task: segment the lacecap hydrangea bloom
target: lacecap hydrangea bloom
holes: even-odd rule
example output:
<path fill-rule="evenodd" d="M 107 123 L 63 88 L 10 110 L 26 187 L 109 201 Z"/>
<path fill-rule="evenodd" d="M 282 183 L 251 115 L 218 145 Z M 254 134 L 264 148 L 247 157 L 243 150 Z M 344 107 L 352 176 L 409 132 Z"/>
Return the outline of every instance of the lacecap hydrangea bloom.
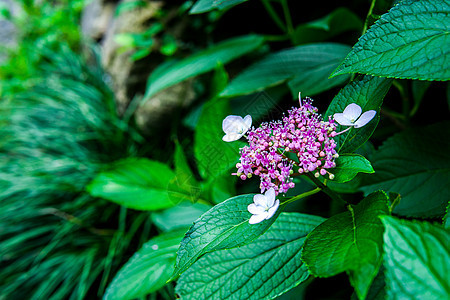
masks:
<path fill-rule="evenodd" d="M 257 129 L 253 127 L 247 131 L 247 137 L 248 145 L 240 149 L 240 161 L 236 166 L 238 171 L 232 175 L 238 175 L 243 181 L 255 175 L 260 177 L 260 187 L 262 193 L 273 188 L 276 194 L 285 193 L 295 186 L 292 176 L 308 173 L 312 173 L 317 177 L 327 175 L 331 180 L 335 176 L 328 170 L 336 167 L 335 160 L 338 156 L 336 146 L 334 139 L 336 126 L 333 119 L 323 120 L 321 115 L 317 113 L 317 108 L 312 105 L 312 99 L 308 98 L 300 101 L 300 107 L 293 107 L 281 121 L 274 121 L 262 123 Z"/>

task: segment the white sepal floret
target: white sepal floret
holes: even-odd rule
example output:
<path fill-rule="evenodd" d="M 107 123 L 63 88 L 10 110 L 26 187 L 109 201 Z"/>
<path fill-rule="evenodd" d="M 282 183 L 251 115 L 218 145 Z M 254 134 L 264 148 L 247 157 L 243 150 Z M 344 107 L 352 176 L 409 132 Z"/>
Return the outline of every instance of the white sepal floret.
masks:
<path fill-rule="evenodd" d="M 261 222 L 267 219 L 269 219 L 274 215 L 278 208 L 280 203 L 278 199 L 275 199 L 275 189 L 271 188 L 264 193 L 266 194 L 259 194 L 255 195 L 253 199 L 254 203 L 248 205 L 248 210 L 252 215 L 249 221 L 250 224 L 256 224 Z"/>
<path fill-rule="evenodd" d="M 245 116 L 245 118 L 238 116 L 233 115 L 229 115 L 224 119 L 222 124 L 222 128 L 225 133 L 223 137 L 223 141 L 230 142 L 235 141 L 241 138 L 250 128 L 252 124 L 252 119 L 250 115 Z"/>
<path fill-rule="evenodd" d="M 335 121 L 341 125 L 346 126 L 353 126 L 356 128 L 362 127 L 368 123 L 376 114 L 376 110 L 371 110 L 367 111 L 362 114 L 362 110 L 360 106 L 354 103 L 351 103 L 346 107 L 342 113 L 335 113 L 333 117 Z"/>

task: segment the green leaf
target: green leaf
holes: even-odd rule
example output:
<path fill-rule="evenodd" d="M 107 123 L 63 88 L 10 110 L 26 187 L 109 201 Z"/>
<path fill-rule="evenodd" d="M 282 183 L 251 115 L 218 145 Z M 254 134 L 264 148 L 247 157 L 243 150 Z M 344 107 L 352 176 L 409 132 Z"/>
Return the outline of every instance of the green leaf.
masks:
<path fill-rule="evenodd" d="M 385 300 L 386 298 L 385 284 L 384 267 L 381 265 L 377 275 L 373 280 L 373 281 L 365 298 L 365 300 Z M 358 298 L 356 292 L 352 294 L 351 300 L 357 300 Z"/>
<path fill-rule="evenodd" d="M 419 1 L 413 0 L 406 0 L 401 2 L 380 18 L 357 43 L 341 65 L 335 71 L 332 76 L 348 73 L 360 73 L 388 77 L 427 80 L 450 80 L 450 61 L 449 56 L 450 34 L 450 25 L 448 18 L 450 11 L 450 4 L 448 0 L 423 0 Z"/>
<path fill-rule="evenodd" d="M 386 228 L 384 235 L 384 262 L 388 299 L 447 299 L 450 294 L 450 283 L 448 279 L 448 274 L 450 274 L 450 231 L 438 226 L 425 222 L 409 221 L 401 220 L 391 217 L 383 217 L 382 221 Z"/>
<path fill-rule="evenodd" d="M 197 218 L 210 209 L 211 207 L 210 205 L 199 203 L 190 204 L 188 203 L 182 203 L 174 207 L 169 208 L 159 212 L 155 212 L 151 214 L 152 221 L 160 230 L 164 231 L 168 231 L 173 230 L 180 227 L 187 228 L 191 226 Z"/>
<path fill-rule="evenodd" d="M 375 173 L 369 161 L 362 156 L 358 154 L 341 154 L 337 160 L 336 158 L 336 167 L 331 171 L 335 176 L 333 182 L 343 183 L 352 180 L 359 172 L 366 173 Z"/>
<path fill-rule="evenodd" d="M 326 185 L 331 189 L 337 192 L 342 193 L 353 193 L 360 192 L 360 189 L 359 189 L 363 174 L 361 173 L 351 180 L 344 183 L 335 182 L 335 180 L 329 180 Z M 375 151 L 374 146 L 368 141 L 355 151 L 355 153 L 363 156 L 367 157 Z M 369 167 L 373 170 L 372 166 Z M 373 172 L 368 172 L 371 173 Z"/>
<path fill-rule="evenodd" d="M 361 191 L 359 189 L 361 180 L 360 176 L 357 176 L 351 180 L 344 183 L 338 183 L 333 181 L 335 180 L 329 180 L 327 183 L 327 187 L 331 188 L 330 189 L 339 193 L 356 193 Z"/>
<path fill-rule="evenodd" d="M 384 97 L 391 86 L 392 80 L 369 76 L 363 76 L 346 85 L 333 99 L 326 112 L 324 118 L 326 119 L 336 113 L 342 113 L 348 104 L 355 103 L 361 107 L 363 112 L 370 110 L 377 110 L 377 115 L 368 124 L 360 128 L 352 128 L 347 132 L 339 135 L 334 138 L 337 144 L 337 151 L 340 153 L 352 153 L 366 142 L 372 134 L 378 124 L 380 108 Z M 336 132 L 344 130 L 348 127 L 338 125 Z"/>
<path fill-rule="evenodd" d="M 282 213 L 272 226 L 260 237 L 249 244 L 242 247 L 208 253 L 202 257 L 183 274 L 177 282 L 176 291 L 183 299 L 272 299 L 286 292 L 307 279 L 309 275 L 308 271 L 302 262 L 300 258 L 304 241 L 308 233 L 325 219 L 323 218 L 295 213 Z"/>
<path fill-rule="evenodd" d="M 349 272 L 351 282 L 360 298 L 364 298 L 372 281 L 377 274 L 381 263 L 383 227 L 378 217 L 389 214 L 388 199 L 386 194 L 380 191 L 368 196 L 355 206 L 349 206 L 349 211 L 335 215 L 320 225 L 309 234 L 304 247 L 302 259 L 312 274 L 319 277 L 330 277 L 345 271 Z"/>
<path fill-rule="evenodd" d="M 128 261 L 118 272 L 107 289 L 103 299 L 108 300 L 118 299 L 122 300 L 139 298 L 149 294 L 159 289 L 166 284 L 172 273 L 178 247 L 186 229 L 165 233 L 158 236 L 145 243 L 142 248 L 133 255 Z"/>
<path fill-rule="evenodd" d="M 152 52 L 151 48 L 147 49 L 141 49 L 137 51 L 130 56 L 130 59 L 134 61 L 139 60 L 147 56 Z"/>
<path fill-rule="evenodd" d="M 182 60 L 169 64 L 171 65 L 164 64 L 155 70 L 148 79 L 146 92 L 144 97 L 144 101 L 148 99 L 160 91 L 168 87 L 192 77 L 205 73 L 214 69 L 218 63 L 225 64 L 241 56 L 253 51 L 262 45 L 264 41 L 263 37 L 256 35 L 247 35 L 230 39 L 217 44 L 205 50 L 203 50 Z"/>
<path fill-rule="evenodd" d="M 162 209 L 174 206 L 180 199 L 186 197 L 176 192 L 171 193 L 168 189 L 169 183 L 176 176 L 169 167 L 162 163 L 142 158 L 129 158 L 114 163 L 110 170 L 99 173 L 91 182 L 87 187 L 87 191 L 93 196 L 109 200 L 126 207 L 141 210 L 155 210 Z"/>
<path fill-rule="evenodd" d="M 403 200 L 394 208 L 394 213 L 407 216 L 422 217 L 442 216 L 445 212 L 445 208 L 450 197 L 450 151 L 450 141 L 446 135 L 450 130 L 450 121 L 425 127 L 411 129 L 395 135 L 387 140 L 374 154 L 369 157 L 372 162 L 375 173 L 369 176 L 364 176 L 363 187 L 361 188 L 366 194 L 379 189 L 399 193 Z"/>
<path fill-rule="evenodd" d="M 244 245 L 258 237 L 268 229 L 276 219 L 281 209 L 280 207 L 277 212 L 273 217 L 258 224 L 249 224 L 249 220 L 251 216 L 246 207 L 253 202 L 253 195 L 243 195 L 231 198 L 217 205 L 212 208 L 198 219 L 185 235 L 178 252 L 176 266 L 174 276 L 181 274 L 195 262 L 199 257 L 208 252 L 236 247 Z"/>
<path fill-rule="evenodd" d="M 222 64 L 218 64 L 215 70 L 214 75 L 212 78 L 211 91 L 211 98 L 218 96 L 219 94 L 226 86 L 228 84 L 229 78 L 228 74 Z"/>
<path fill-rule="evenodd" d="M 341 7 L 335 10 L 326 16 L 322 18 L 297 26 L 293 35 L 294 43 L 297 44 L 302 44 L 327 40 L 344 32 L 354 30 L 360 32 L 363 26 L 363 24 L 360 18 L 347 8 Z"/>
<path fill-rule="evenodd" d="M 244 2 L 249 1 L 247 0 L 198 0 L 195 4 L 191 9 L 189 13 L 192 14 L 197 14 L 206 12 L 210 11 L 214 9 L 223 10 L 227 9 Z"/>
<path fill-rule="evenodd" d="M 180 181 L 187 182 L 191 184 L 196 184 L 197 182 L 193 173 L 189 165 L 186 157 L 182 147 L 181 146 L 178 141 L 175 144 L 175 152 L 174 156 L 175 172 L 178 178 L 184 178 Z"/>
<path fill-rule="evenodd" d="M 236 189 L 235 187 L 237 179 L 237 176 L 231 176 L 231 178 L 229 174 L 225 174 L 209 182 L 208 186 L 210 194 L 210 198 L 215 204 L 220 203 L 229 198 L 233 197 L 236 193 Z"/>
<path fill-rule="evenodd" d="M 447 102 L 449 110 L 450 112 L 450 84 L 448 83 L 447 82 L 446 94 L 447 98 Z"/>
<path fill-rule="evenodd" d="M 172 179 L 169 184 L 169 189 L 175 191 L 191 196 L 191 202 L 194 202 L 198 200 L 202 191 L 199 183 L 196 179 L 189 165 L 183 150 L 179 143 L 176 142 L 175 152 L 174 156 L 175 172 L 175 178 Z"/>
<path fill-rule="evenodd" d="M 273 120 L 277 119 L 286 111 L 279 104 L 281 100 L 285 97 L 288 92 L 286 88 L 280 85 L 261 92 L 235 97 L 230 100 L 230 104 L 232 108 L 232 114 L 244 116 L 248 114 L 252 116 L 252 119 L 255 123 L 261 120 Z"/>
<path fill-rule="evenodd" d="M 239 148 L 243 147 L 244 143 L 239 141 L 231 142 L 225 142 L 221 139 L 225 134 L 222 129 L 222 123 L 226 116 L 230 115 L 229 100 L 216 98 L 210 101 L 205 104 L 195 130 L 194 137 L 194 153 L 197 160 L 198 168 L 201 176 L 207 180 L 212 180 L 225 174 L 231 179 L 231 170 L 240 159 Z"/>
<path fill-rule="evenodd" d="M 414 103 L 414 105 L 410 112 L 410 116 L 414 116 L 416 112 L 417 112 L 422 101 L 424 96 L 426 93 L 432 82 L 426 81 L 420 81 L 416 80 L 411 82 L 411 86 L 412 96 Z"/>
<path fill-rule="evenodd" d="M 450 229 L 450 200 L 447 206 L 446 211 L 446 212 L 443 219 L 443 225 L 446 229 Z"/>
<path fill-rule="evenodd" d="M 121 2 L 117 5 L 117 7 L 115 13 L 116 16 L 118 16 L 123 13 L 127 12 L 143 7 L 147 6 L 148 4 L 149 3 L 144 0 L 131 0 L 133 1 Z"/>
<path fill-rule="evenodd" d="M 160 51 L 163 55 L 170 56 L 174 55 L 178 48 L 178 45 L 176 40 L 173 36 L 169 34 L 165 34 L 164 36 L 163 34 L 163 43 L 160 48 Z"/>
<path fill-rule="evenodd" d="M 233 80 L 220 95 L 226 97 L 248 94 L 287 82 L 291 91 L 296 99 L 300 91 L 304 95 L 311 96 L 339 85 L 347 81 L 347 77 L 336 80 L 327 78 L 333 69 L 334 69 L 350 50 L 348 46 L 335 43 L 320 43 L 314 44 L 306 45 L 284 50 L 270 55 L 246 69 Z"/>

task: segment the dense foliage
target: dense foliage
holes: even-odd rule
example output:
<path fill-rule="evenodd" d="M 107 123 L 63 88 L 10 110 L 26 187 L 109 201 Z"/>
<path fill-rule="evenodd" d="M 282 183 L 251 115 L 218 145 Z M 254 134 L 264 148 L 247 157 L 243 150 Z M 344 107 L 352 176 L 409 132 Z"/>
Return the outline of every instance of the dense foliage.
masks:
<path fill-rule="evenodd" d="M 78 24 L 84 2 L 64 0 L 53 3 L 20 0 L 21 14 L 1 13 L 18 27 L 18 43 L 8 54 L 0 69 L 0 265 L 0 299 L 176 299 L 378 299 L 447 299 L 450 295 L 449 275 L 450 257 L 449 215 L 450 183 L 450 91 L 449 20 L 450 4 L 449 0 L 352 1 L 345 7 L 317 4 L 305 14 L 306 3 L 284 0 L 227 0 L 172 1 L 161 6 L 143 31 L 117 34 L 115 41 L 132 62 L 150 70 L 145 87 L 135 86 L 131 102 L 120 112 L 111 77 L 103 70 L 99 45 L 81 36 Z M 156 129 L 141 128 L 136 120 L 139 110 L 163 98 L 164 93 L 179 85 L 193 94 L 174 107 Z M 119 1 L 114 18 L 153 5 L 150 1 Z M 180 35 L 172 28 L 188 28 Z"/>

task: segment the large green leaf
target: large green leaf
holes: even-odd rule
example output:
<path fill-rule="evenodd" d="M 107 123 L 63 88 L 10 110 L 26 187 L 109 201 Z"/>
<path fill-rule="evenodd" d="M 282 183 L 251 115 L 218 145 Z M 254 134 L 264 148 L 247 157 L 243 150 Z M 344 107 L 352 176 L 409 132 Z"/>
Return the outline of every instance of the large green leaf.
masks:
<path fill-rule="evenodd" d="M 329 75 L 350 50 L 348 46 L 335 43 L 320 43 L 300 46 L 282 51 L 270 55 L 246 69 L 233 80 L 230 83 L 221 94 L 221 96 L 234 96 L 248 94 L 287 82 L 294 96 L 297 97 L 299 92 L 308 96 L 316 94 L 341 84 L 348 80 L 347 76 L 338 80 L 328 79 Z"/>
<path fill-rule="evenodd" d="M 194 142 L 194 152 L 197 162 L 199 171 L 203 178 L 207 180 L 211 180 L 220 176 L 225 175 L 231 179 L 231 170 L 239 160 L 239 148 L 245 144 L 239 141 L 231 142 L 225 142 L 221 139 L 225 134 L 222 129 L 222 122 L 225 117 L 230 114 L 229 100 L 225 99 L 217 99 L 207 102 L 204 106 L 199 120 L 195 129 Z"/>
<path fill-rule="evenodd" d="M 450 195 L 450 141 L 448 137 L 450 130 L 450 121 L 421 128 L 416 128 L 397 134 L 390 138 L 370 157 L 375 173 L 364 177 L 362 190 L 367 194 L 378 189 L 399 193 L 402 198 L 399 204 L 395 207 L 394 212 L 401 215 L 420 217 L 426 217 L 443 215 Z"/>
<path fill-rule="evenodd" d="M 148 79 L 147 86 L 147 90 L 144 97 L 144 101 L 148 99 L 160 91 L 168 87 L 187 79 L 212 70 L 219 64 L 225 64 L 236 58 L 253 51 L 262 45 L 264 41 L 263 37 L 256 35 L 247 35 L 230 39 L 217 44 L 205 50 L 199 52 L 184 59 L 169 65 L 163 65 L 155 70 Z"/>
<path fill-rule="evenodd" d="M 159 162 L 153 161 L 143 158 L 128 158 L 115 163 L 110 170 L 99 173 L 91 182 L 87 187 L 88 192 L 95 197 L 100 197 L 111 201 L 129 208 L 144 210 L 156 210 L 166 208 L 173 206 L 179 201 L 188 199 L 188 195 L 184 195 L 176 191 L 172 191 L 168 190 L 168 186 L 175 176 L 174 172 L 167 166 Z"/>
<path fill-rule="evenodd" d="M 383 226 L 378 216 L 389 214 L 388 198 L 386 194 L 380 191 L 368 196 L 355 206 L 349 206 L 349 211 L 335 215 L 320 225 L 309 234 L 305 244 L 302 258 L 313 275 L 320 277 L 329 277 L 345 271 L 349 273 L 351 282 L 360 298 L 364 298 L 381 264 Z"/>
<path fill-rule="evenodd" d="M 222 10 L 230 8 L 238 4 L 248 1 L 249 0 L 198 0 L 195 4 L 190 10 L 190 14 L 197 14 L 206 12 L 210 11 L 214 9 Z"/>
<path fill-rule="evenodd" d="M 144 296 L 157 290 L 166 284 L 172 273 L 178 247 L 185 230 L 179 230 L 162 234 L 145 243 L 141 249 L 134 254 L 124 266 L 120 269 L 107 289 L 103 299 L 108 300 L 118 299 L 122 300 L 129 299 L 133 299 Z"/>
<path fill-rule="evenodd" d="M 332 116 L 336 113 L 342 113 L 348 104 L 355 103 L 361 107 L 363 112 L 370 110 L 376 110 L 377 114 L 373 120 L 363 127 L 359 128 L 352 128 L 348 131 L 335 137 L 334 139 L 337 144 L 337 151 L 340 153 L 351 153 L 365 143 L 372 134 L 378 124 L 379 118 L 379 111 L 384 97 L 391 86 L 392 80 L 369 76 L 363 76 L 346 85 L 334 98 L 328 108 L 325 115 L 326 120 L 328 116 Z M 337 131 L 342 131 L 348 127 L 338 125 Z"/>
<path fill-rule="evenodd" d="M 215 206 L 198 219 L 185 235 L 178 252 L 176 266 L 174 276 L 181 274 L 188 268 L 201 256 L 205 253 L 223 249 L 227 249 L 244 245 L 258 237 L 268 229 L 276 219 L 281 209 L 280 207 L 277 212 L 272 218 L 257 224 L 249 224 L 249 220 L 251 216 L 247 209 L 248 204 L 253 203 L 253 195 L 243 195 L 231 198 Z"/>
<path fill-rule="evenodd" d="M 296 27 L 293 35 L 294 43 L 297 44 L 302 44 L 327 40 L 344 32 L 352 30 L 360 32 L 363 26 L 363 23 L 359 17 L 347 8 L 340 7 L 324 17 L 298 26 Z"/>
<path fill-rule="evenodd" d="M 362 36 L 344 61 L 333 74 L 333 76 L 348 73 L 361 73 L 379 76 L 428 80 L 450 80 L 450 74 L 450 24 L 448 20 L 450 12 L 450 2 L 446 0 L 404 0 L 394 7 L 371 27 L 366 34 Z"/>
<path fill-rule="evenodd" d="M 249 244 L 242 247 L 208 253 L 202 257 L 183 274 L 177 282 L 176 291 L 183 299 L 272 299 L 282 294 L 307 279 L 309 272 L 300 259 L 304 240 L 309 232 L 324 220 L 323 218 L 295 213 L 282 213 L 272 226 L 261 236 Z"/>
<path fill-rule="evenodd" d="M 442 227 L 425 222 L 414 222 L 396 219 L 392 217 L 383 217 L 382 221 L 386 228 L 384 235 L 384 261 L 388 299 L 421 299 L 434 300 L 448 299 L 450 294 L 450 282 L 447 277 L 450 273 L 450 231 Z"/>
<path fill-rule="evenodd" d="M 343 183 L 352 180 L 359 172 L 366 173 L 373 173 L 374 171 L 369 161 L 361 155 L 357 154 L 341 154 L 337 160 L 336 158 L 336 167 L 331 171 L 335 176 L 333 182 Z"/>

